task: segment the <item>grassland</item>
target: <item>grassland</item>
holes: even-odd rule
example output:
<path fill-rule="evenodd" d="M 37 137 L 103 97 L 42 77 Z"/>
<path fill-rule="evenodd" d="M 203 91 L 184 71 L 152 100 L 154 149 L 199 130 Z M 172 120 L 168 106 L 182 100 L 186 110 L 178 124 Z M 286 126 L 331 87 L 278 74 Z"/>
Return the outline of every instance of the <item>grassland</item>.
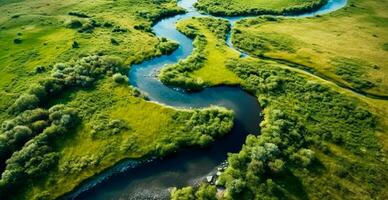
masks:
<path fill-rule="evenodd" d="M 253 57 L 227 60 L 226 66 L 240 77 L 242 88 L 257 96 L 264 113 L 264 120 L 261 125 L 261 136 L 249 136 L 240 153 L 228 155 L 229 166 L 217 180 L 216 184 L 225 187 L 225 191 L 217 193 L 212 186 L 204 185 L 194 189 L 189 187 L 172 191 L 172 198 L 196 199 L 204 195 L 211 199 L 217 197 L 228 199 L 384 199 L 388 197 L 386 190 L 388 184 L 387 156 L 388 101 L 384 100 L 387 90 L 384 84 L 386 80 L 386 52 L 383 47 L 386 42 L 385 9 L 386 2 L 367 0 L 363 1 L 351 1 L 345 9 L 328 15 L 309 18 L 301 18 L 289 19 L 269 17 L 242 20 L 233 31 L 233 43 Z M 373 83 L 373 87 L 361 87 L 364 81 Z M 334 74 L 339 72 L 343 76 L 347 73 L 348 79 Z M 369 96 L 362 93 L 373 94 Z"/>
<path fill-rule="evenodd" d="M 163 156 L 176 151 L 181 147 L 195 145 L 205 146 L 218 137 L 228 132 L 233 124 L 232 113 L 220 108 L 214 108 L 203 110 L 179 110 L 148 102 L 140 92 L 127 84 L 126 74 L 129 65 L 159 55 L 168 53 L 176 48 L 176 43 L 155 37 L 150 31 L 151 25 L 161 17 L 183 12 L 174 1 L 137 1 L 133 0 L 119 1 L 26 1 L 1 1 L 0 6 L 0 45 L 5 48 L 0 48 L 0 121 L 2 125 L 0 139 L 1 177 L 0 184 L 0 199 L 55 199 L 71 191 L 81 183 L 126 158 L 137 159 L 145 159 L 151 156 Z"/>
<path fill-rule="evenodd" d="M 274 18 L 247 20 L 238 24 L 236 28 L 233 40 L 237 47 L 256 56 L 277 59 L 299 68 L 309 70 L 334 82 L 377 97 L 388 99 L 388 85 L 386 75 L 388 72 L 387 62 L 388 54 L 384 46 L 388 40 L 387 15 L 383 10 L 387 9 L 387 2 L 365 1 L 350 1 L 348 6 L 342 10 L 326 15 L 306 19 L 298 18 L 290 19 Z"/>
<path fill-rule="evenodd" d="M 196 3 L 195 7 L 204 12 L 209 13 L 213 15 L 226 16 L 253 15 L 270 14 L 278 15 L 289 14 L 294 14 L 313 10 L 317 9 L 323 5 L 328 1 L 324 0 L 306 0 L 308 1 L 300 0 L 273 0 L 275 1 L 267 0 L 215 0 L 217 1 L 209 0 L 200 0 Z"/>
<path fill-rule="evenodd" d="M 0 104 L 2 109 L 6 108 L 11 104 L 13 99 L 31 83 L 46 75 L 35 71 L 38 66 L 43 66 L 49 70 L 54 63 L 67 61 L 83 55 L 100 54 L 117 55 L 128 65 L 160 54 L 159 39 L 138 27 L 146 29 L 160 16 L 172 13 L 182 12 L 173 1 L 166 1 L 159 3 L 148 1 L 137 2 L 133 0 L 119 1 L 37 1 L 27 0 L 25 1 L 3 1 L 0 11 L 0 45 L 5 48 L 0 48 L 1 72 L 0 85 L 1 95 Z M 83 25 L 79 28 L 71 28 L 67 25 L 73 21 L 80 21 Z M 81 18 L 68 13 L 77 11 L 90 17 Z M 89 33 L 79 31 L 84 28 L 89 28 Z M 78 48 L 71 48 L 74 42 L 78 43 Z M 94 28 L 93 21 L 102 26 Z M 1 113 L 0 119 L 4 120 L 6 116 Z M 15 42 L 16 38 L 20 40 L 17 45 Z M 113 44 L 112 39 L 119 43 Z"/>
<path fill-rule="evenodd" d="M 227 21 L 219 19 L 206 17 L 201 17 L 199 18 L 193 18 L 180 21 L 177 24 L 177 29 L 189 37 L 194 39 L 193 43 L 195 48 L 193 53 L 187 58 L 174 65 L 164 68 L 159 76 L 164 83 L 182 86 L 189 89 L 198 88 L 205 86 L 222 85 L 236 85 L 240 83 L 240 79 L 235 74 L 225 67 L 226 60 L 230 58 L 238 58 L 240 54 L 236 51 L 225 46 L 225 42 L 229 29 L 229 25 Z"/>

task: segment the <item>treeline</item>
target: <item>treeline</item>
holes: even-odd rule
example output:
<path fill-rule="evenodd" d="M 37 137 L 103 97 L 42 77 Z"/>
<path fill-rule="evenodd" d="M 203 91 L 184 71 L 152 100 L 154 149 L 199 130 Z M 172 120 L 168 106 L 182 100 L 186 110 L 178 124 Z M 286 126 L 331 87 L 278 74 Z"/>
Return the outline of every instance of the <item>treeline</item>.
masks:
<path fill-rule="evenodd" d="M 212 108 L 197 110 L 176 113 L 173 119 L 175 122 L 185 124 L 179 127 L 176 131 L 160 139 L 158 142 L 161 145 L 157 145 L 156 151 L 156 155 L 163 156 L 175 151 L 184 146 L 205 146 L 214 141 L 216 137 L 221 137 L 229 132 L 233 126 L 233 112 L 222 108 L 216 107 L 212 107 Z"/>
<path fill-rule="evenodd" d="M 162 70 L 158 76 L 163 83 L 167 85 L 171 85 L 178 86 L 185 89 L 190 90 L 199 90 L 203 88 L 205 84 L 201 79 L 195 78 L 190 75 L 192 72 L 201 68 L 202 68 L 206 60 L 206 55 L 205 48 L 208 42 L 205 35 L 199 31 L 199 28 L 191 24 L 183 26 L 178 26 L 178 30 L 187 36 L 194 39 L 193 43 L 194 47 L 194 51 L 192 53 L 188 58 L 181 60 L 176 64 L 166 66 Z M 192 20 L 198 21 L 200 25 L 209 30 L 217 36 L 220 40 L 225 41 L 228 32 L 230 28 L 230 24 L 226 20 L 214 18 L 206 17 L 202 17 L 200 18 L 193 18 Z"/>
<path fill-rule="evenodd" d="M 309 197 L 318 199 L 336 196 L 345 197 L 352 194 L 353 186 L 344 185 L 338 180 L 344 180 L 358 183 L 357 190 L 367 190 L 371 199 L 382 193 L 388 181 L 386 178 L 381 178 L 381 174 L 388 174 L 387 170 L 382 162 L 377 161 L 381 155 L 380 150 L 381 146 L 376 139 L 374 132 L 376 122 L 370 112 L 356 104 L 353 100 L 347 98 L 331 90 L 327 87 L 307 80 L 288 70 L 280 68 L 275 65 L 255 60 L 240 60 L 229 61 L 227 66 L 232 70 L 244 81 L 242 85 L 245 90 L 249 91 L 257 96 L 261 105 L 266 111 L 265 121 L 261 123 L 261 134 L 257 136 L 249 136 L 241 152 L 228 155 L 228 167 L 218 178 L 216 184 L 225 188 L 224 197 L 228 199 L 277 199 L 287 198 L 287 195 L 294 195 L 298 198 L 306 198 L 307 192 Z M 333 153 L 329 147 L 334 145 L 344 149 L 356 157 L 356 161 L 352 159 L 347 159 L 337 151 Z M 187 193 L 187 188 L 178 192 L 174 191 L 173 196 L 179 192 Z M 327 156 L 331 160 L 321 160 L 322 155 Z M 326 170 L 325 165 L 336 166 Z M 292 182 L 292 187 L 288 184 Z"/>
<path fill-rule="evenodd" d="M 313 11 L 317 10 L 328 2 L 327 0 L 320 0 L 301 3 L 301 5 L 292 6 L 281 8 L 276 9 L 264 8 L 260 8 L 252 6 L 247 2 L 235 2 L 231 3 L 230 1 L 222 1 L 204 0 L 200 0 L 194 5 L 197 9 L 209 14 L 217 16 L 245 16 L 249 15 L 253 16 L 262 15 L 295 15 Z"/>

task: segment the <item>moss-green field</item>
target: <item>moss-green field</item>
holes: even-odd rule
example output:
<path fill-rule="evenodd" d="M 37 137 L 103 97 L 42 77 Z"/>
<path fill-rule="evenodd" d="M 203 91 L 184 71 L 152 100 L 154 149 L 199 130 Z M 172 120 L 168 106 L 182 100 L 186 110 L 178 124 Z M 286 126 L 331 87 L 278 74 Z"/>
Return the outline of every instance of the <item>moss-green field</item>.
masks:
<path fill-rule="evenodd" d="M 194 51 L 189 57 L 164 68 L 159 75 L 162 82 L 191 90 L 220 85 L 238 86 L 257 97 L 264 116 L 259 136 L 249 136 L 240 152 L 228 155 L 228 166 L 217 179 L 215 185 L 203 184 L 193 187 L 171 189 L 171 199 L 388 199 L 388 65 L 388 2 L 384 0 L 349 0 L 346 7 L 332 13 L 309 18 L 292 18 L 261 16 L 238 21 L 232 30 L 228 21 L 214 17 L 199 17 L 182 20 L 177 23 L 177 30 L 193 39 Z M 233 113 L 223 108 L 214 107 L 200 110 L 183 110 L 151 102 L 137 89 L 128 84 L 127 73 L 131 64 L 172 52 L 177 47 L 175 43 L 155 36 L 150 27 L 161 18 L 184 12 L 174 0 L 71 1 L 45 0 L 6 0 L 0 2 L 0 160 L 0 199 L 57 199 L 77 188 L 80 184 L 125 159 L 144 159 L 164 156 L 190 146 L 205 146 L 229 132 L 233 125 Z M 276 14 L 290 14 L 316 9 L 327 1 L 311 0 L 305 1 L 295 0 L 213 1 L 199 0 L 195 7 L 203 12 L 221 16 Z M 225 40 L 231 30 L 233 46 L 249 54 L 242 59 L 239 52 L 227 46 Z"/>

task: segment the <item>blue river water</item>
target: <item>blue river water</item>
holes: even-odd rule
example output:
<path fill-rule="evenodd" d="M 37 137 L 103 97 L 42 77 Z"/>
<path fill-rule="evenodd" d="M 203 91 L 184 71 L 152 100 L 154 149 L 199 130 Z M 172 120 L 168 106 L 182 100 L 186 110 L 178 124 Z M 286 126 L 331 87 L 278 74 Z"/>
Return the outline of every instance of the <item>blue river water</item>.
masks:
<path fill-rule="evenodd" d="M 190 55 L 193 50 L 192 40 L 176 30 L 175 24 L 179 20 L 206 15 L 199 13 L 192 5 L 198 0 L 182 0 L 177 3 L 185 9 L 187 13 L 163 19 L 153 26 L 153 32 L 159 37 L 164 37 L 176 41 L 180 44 L 179 48 L 170 55 L 166 55 L 149 60 L 137 65 L 132 65 L 128 75 L 131 84 L 147 94 L 150 100 L 165 105 L 180 108 L 202 108 L 214 105 L 228 108 L 234 111 L 235 115 L 234 127 L 228 135 L 219 139 L 206 149 L 192 148 L 186 149 L 162 159 L 153 159 L 146 161 L 126 160 L 87 181 L 72 193 L 64 197 L 64 199 L 91 199 L 95 200 L 118 199 L 168 199 L 170 187 L 180 187 L 197 184 L 204 180 L 206 176 L 214 174 L 218 166 L 226 160 L 228 152 L 239 152 L 248 134 L 258 134 L 261 118 L 260 109 L 256 98 L 237 87 L 229 87 L 223 86 L 205 89 L 201 91 L 192 93 L 186 92 L 180 89 L 166 86 L 158 80 L 157 75 L 161 68 L 168 64 L 176 63 Z M 327 4 L 315 11 L 294 16 L 286 17 L 310 17 L 325 14 L 340 9 L 346 5 L 346 0 L 329 0 Z M 224 17 L 233 25 L 237 21 L 248 17 Z M 233 48 L 229 33 L 226 44 Z M 243 57 L 247 55 L 240 52 Z"/>

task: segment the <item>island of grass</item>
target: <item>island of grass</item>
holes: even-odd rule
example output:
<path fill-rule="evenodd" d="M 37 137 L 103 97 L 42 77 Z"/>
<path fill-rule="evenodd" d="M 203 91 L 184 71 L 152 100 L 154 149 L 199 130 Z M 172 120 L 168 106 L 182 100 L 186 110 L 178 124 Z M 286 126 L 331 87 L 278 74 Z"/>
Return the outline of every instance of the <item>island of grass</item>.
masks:
<path fill-rule="evenodd" d="M 254 15 L 261 15 L 265 14 L 278 15 L 285 15 L 302 13 L 316 10 L 322 6 L 327 3 L 327 0 L 199 0 L 195 5 L 196 8 L 203 12 L 219 16 L 231 16 Z"/>
<path fill-rule="evenodd" d="M 226 60 L 232 58 L 237 58 L 241 55 L 237 51 L 229 48 L 225 45 L 225 41 L 230 28 L 229 24 L 226 20 L 208 17 L 198 17 L 179 21 L 177 24 L 177 29 L 184 34 L 194 40 L 193 44 L 195 48 L 192 54 L 187 58 L 178 62 L 177 64 L 170 65 L 162 69 L 159 77 L 163 83 L 177 86 L 192 90 L 202 88 L 206 86 L 223 85 L 238 85 L 241 80 L 231 71 L 225 67 Z"/>

